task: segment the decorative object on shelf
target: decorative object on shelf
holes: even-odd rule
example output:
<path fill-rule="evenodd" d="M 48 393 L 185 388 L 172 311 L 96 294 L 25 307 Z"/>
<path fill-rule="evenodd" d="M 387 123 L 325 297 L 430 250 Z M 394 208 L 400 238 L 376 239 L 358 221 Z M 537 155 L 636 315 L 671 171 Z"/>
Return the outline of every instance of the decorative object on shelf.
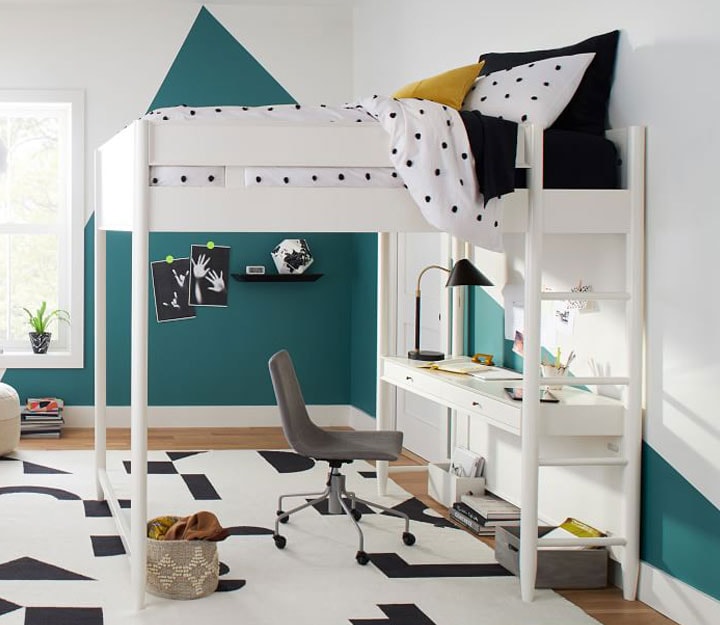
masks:
<path fill-rule="evenodd" d="M 271 255 L 279 274 L 302 274 L 314 261 L 307 243 L 306 239 L 284 239 L 271 251 Z"/>
<path fill-rule="evenodd" d="M 422 269 L 418 277 L 415 298 L 415 337 L 414 348 L 408 352 L 408 359 L 427 361 L 443 360 L 444 356 L 442 352 L 420 349 L 421 279 L 426 272 L 431 269 L 439 269 L 449 274 L 445 287 L 464 286 L 493 286 L 492 282 L 486 277 L 467 259 L 459 259 L 451 270 L 439 265 L 430 265 Z"/>
<path fill-rule="evenodd" d="M 34 353 L 39 354 L 45 354 L 48 350 L 51 338 L 51 332 L 48 331 L 49 324 L 55 319 L 70 323 L 70 317 L 68 312 L 61 309 L 57 309 L 47 312 L 47 302 L 43 301 L 40 307 L 33 313 L 28 309 L 23 306 L 23 310 L 27 313 L 30 326 L 34 329 L 29 334 L 31 346 Z"/>
<path fill-rule="evenodd" d="M 249 275 L 264 275 L 266 272 L 265 265 L 247 265 L 245 269 L 245 273 Z"/>

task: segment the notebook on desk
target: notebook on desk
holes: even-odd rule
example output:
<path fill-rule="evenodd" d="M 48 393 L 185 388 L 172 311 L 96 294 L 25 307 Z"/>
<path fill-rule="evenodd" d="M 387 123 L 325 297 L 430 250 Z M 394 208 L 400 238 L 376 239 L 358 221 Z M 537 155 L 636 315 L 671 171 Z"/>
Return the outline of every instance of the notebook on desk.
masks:
<path fill-rule="evenodd" d="M 479 379 L 490 381 L 495 380 L 515 380 L 522 379 L 522 373 L 509 369 L 494 366 L 490 366 L 483 370 L 471 372 L 470 375 Z"/>

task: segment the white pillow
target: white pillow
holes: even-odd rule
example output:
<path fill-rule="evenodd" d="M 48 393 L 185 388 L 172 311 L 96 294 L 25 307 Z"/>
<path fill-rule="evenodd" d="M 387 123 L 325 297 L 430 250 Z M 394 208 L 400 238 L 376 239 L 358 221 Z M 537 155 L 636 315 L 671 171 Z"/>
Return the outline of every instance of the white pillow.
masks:
<path fill-rule="evenodd" d="M 595 53 L 585 53 L 573 55 L 550 58 L 490 73 L 477 79 L 468 93 L 462 106 L 462 110 L 476 110 L 485 115 L 496 117 L 520 123 L 531 122 L 547 128 L 554 122 L 570 101 Z"/>

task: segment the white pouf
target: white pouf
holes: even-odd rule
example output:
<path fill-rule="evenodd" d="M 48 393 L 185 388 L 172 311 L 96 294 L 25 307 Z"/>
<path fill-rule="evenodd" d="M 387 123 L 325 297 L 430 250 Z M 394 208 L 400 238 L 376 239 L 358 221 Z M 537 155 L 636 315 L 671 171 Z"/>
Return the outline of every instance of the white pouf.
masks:
<path fill-rule="evenodd" d="M 20 438 L 20 407 L 18 394 L 14 388 L 4 383 L 0 383 L 0 456 L 10 453 L 18 446 Z"/>

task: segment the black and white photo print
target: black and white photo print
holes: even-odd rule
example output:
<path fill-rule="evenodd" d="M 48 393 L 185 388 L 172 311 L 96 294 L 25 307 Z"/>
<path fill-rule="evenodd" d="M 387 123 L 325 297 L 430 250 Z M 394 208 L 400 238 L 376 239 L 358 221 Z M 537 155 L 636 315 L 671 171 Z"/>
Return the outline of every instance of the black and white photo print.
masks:
<path fill-rule="evenodd" d="M 190 281 L 189 304 L 193 306 L 212 306 L 219 307 L 228 305 L 227 280 L 229 276 L 229 268 L 230 246 L 219 246 L 209 243 L 205 245 L 192 245 L 190 261 Z"/>
<path fill-rule="evenodd" d="M 168 259 L 151 263 L 157 322 L 171 321 L 194 318 L 196 315 L 193 307 L 189 305 L 190 271 L 190 258 L 176 258 L 168 257 Z"/>

